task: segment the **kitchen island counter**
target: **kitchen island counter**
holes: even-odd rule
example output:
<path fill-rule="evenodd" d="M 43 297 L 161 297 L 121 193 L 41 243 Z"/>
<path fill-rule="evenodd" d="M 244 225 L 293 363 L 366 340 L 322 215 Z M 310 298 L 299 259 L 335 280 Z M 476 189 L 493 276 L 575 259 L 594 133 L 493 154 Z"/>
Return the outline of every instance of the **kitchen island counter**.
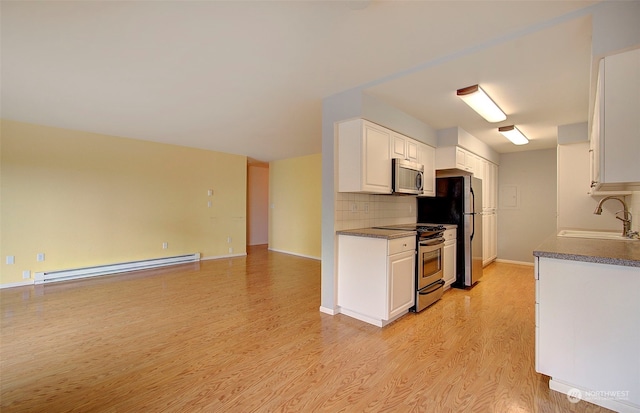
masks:
<path fill-rule="evenodd" d="M 534 252 L 535 259 L 536 299 L 535 307 L 536 317 L 536 371 L 550 377 L 549 388 L 561 392 L 615 411 L 640 413 L 640 356 L 637 350 L 640 346 L 640 251 L 640 240 L 612 240 L 560 237 L 554 236 L 543 242 Z"/>
<path fill-rule="evenodd" d="M 575 238 L 552 236 L 546 240 L 533 251 L 533 255 L 537 257 L 553 258 L 557 259 L 615 265 L 636 267 L 640 267 L 640 240 L 610 240 L 579 238 Z"/>

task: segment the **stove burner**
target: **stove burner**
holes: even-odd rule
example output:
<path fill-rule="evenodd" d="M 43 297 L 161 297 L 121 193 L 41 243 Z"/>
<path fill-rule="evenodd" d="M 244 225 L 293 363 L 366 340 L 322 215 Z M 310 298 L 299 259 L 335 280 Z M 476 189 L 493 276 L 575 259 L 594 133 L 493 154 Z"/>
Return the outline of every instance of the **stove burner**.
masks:
<path fill-rule="evenodd" d="M 445 231 L 445 227 L 442 225 L 437 225 L 429 226 L 431 225 L 428 225 L 424 226 L 417 226 L 416 229 L 419 233 L 428 232 L 441 231 Z"/>
<path fill-rule="evenodd" d="M 443 225 L 418 225 L 416 228 L 418 240 L 425 240 L 430 239 L 441 238 L 443 234 L 446 229 Z"/>

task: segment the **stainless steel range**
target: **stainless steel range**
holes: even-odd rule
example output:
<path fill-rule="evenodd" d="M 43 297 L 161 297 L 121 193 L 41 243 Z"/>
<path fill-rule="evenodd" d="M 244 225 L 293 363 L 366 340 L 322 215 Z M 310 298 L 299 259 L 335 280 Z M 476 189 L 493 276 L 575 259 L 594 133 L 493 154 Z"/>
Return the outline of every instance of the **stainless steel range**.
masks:
<path fill-rule="evenodd" d="M 442 297 L 444 284 L 443 275 L 443 256 L 444 240 L 443 235 L 446 227 L 439 225 L 424 225 L 418 224 L 416 228 L 417 234 L 416 287 L 416 303 L 413 311 L 417 312 L 421 311 L 437 301 Z"/>
<path fill-rule="evenodd" d="M 444 240 L 443 235 L 445 230 L 445 226 L 434 224 L 409 224 L 381 227 L 385 229 L 410 230 L 417 232 L 416 252 L 417 256 L 416 265 L 416 295 L 415 304 L 411 311 L 418 312 L 423 310 L 441 298 L 443 293 L 443 288 L 445 283 L 443 279 L 443 256 Z"/>

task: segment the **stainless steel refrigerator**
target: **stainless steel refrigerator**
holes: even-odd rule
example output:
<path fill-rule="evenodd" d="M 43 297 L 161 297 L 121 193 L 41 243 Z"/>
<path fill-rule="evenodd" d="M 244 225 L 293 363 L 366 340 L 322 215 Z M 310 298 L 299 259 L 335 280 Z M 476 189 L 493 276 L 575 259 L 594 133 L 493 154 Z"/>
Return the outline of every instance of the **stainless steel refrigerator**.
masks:
<path fill-rule="evenodd" d="M 482 276 L 483 267 L 482 224 L 482 183 L 480 179 L 465 175 L 461 176 L 441 177 L 436 178 L 436 197 L 421 197 L 417 199 L 418 210 L 417 219 L 419 223 L 450 224 L 457 224 L 456 273 L 456 282 L 452 285 L 459 288 L 472 287 Z"/>

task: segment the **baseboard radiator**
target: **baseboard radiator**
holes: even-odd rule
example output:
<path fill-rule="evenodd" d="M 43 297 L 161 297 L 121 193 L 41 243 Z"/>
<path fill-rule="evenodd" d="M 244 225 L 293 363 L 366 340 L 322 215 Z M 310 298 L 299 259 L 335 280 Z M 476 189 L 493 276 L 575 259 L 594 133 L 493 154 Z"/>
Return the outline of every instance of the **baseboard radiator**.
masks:
<path fill-rule="evenodd" d="M 34 283 L 39 284 L 83 278 L 120 273 L 166 266 L 197 261 L 200 261 L 200 252 L 192 254 L 152 259 L 113 264 L 94 266 L 74 269 L 44 272 L 36 272 Z"/>

